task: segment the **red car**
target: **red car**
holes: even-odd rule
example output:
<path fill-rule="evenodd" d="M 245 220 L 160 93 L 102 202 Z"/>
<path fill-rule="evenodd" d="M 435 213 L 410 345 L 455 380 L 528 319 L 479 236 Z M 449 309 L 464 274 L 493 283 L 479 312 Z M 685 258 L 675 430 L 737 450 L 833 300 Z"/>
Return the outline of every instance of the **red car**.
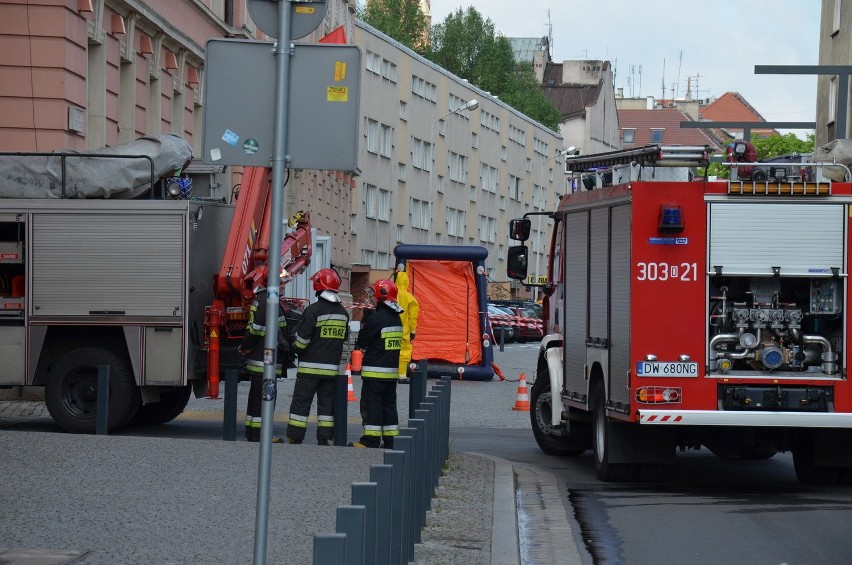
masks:
<path fill-rule="evenodd" d="M 543 322 L 531 309 L 523 307 L 508 306 L 504 308 L 508 308 L 514 315 L 513 322 L 519 331 L 517 338 L 517 342 L 536 341 L 541 340 L 543 336 Z"/>

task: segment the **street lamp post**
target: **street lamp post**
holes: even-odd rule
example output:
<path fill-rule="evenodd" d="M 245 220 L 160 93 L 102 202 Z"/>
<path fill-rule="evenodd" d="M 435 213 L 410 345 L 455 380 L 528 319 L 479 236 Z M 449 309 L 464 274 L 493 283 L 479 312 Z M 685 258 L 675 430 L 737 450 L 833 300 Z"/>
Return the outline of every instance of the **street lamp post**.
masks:
<path fill-rule="evenodd" d="M 459 114 L 463 111 L 472 111 L 478 108 L 479 104 L 476 99 L 471 99 L 462 106 L 446 113 L 435 120 L 430 129 L 430 136 L 429 175 L 428 188 L 429 192 L 430 216 L 430 225 L 429 242 L 434 244 L 434 229 L 432 229 L 432 221 L 435 216 L 434 207 L 435 191 L 433 185 L 433 171 L 435 164 L 435 144 L 434 140 L 435 130 L 435 126 L 443 119 L 453 114 Z"/>

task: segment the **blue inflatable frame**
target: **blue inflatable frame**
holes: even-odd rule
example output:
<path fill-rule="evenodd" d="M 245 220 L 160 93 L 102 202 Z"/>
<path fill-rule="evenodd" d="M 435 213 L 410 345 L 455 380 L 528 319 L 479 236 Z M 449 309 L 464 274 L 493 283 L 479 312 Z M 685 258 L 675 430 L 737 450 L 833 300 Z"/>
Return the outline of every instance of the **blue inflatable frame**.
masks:
<path fill-rule="evenodd" d="M 409 260 L 468 261 L 473 264 L 473 271 L 476 290 L 480 336 L 491 335 L 487 313 L 487 270 L 484 265 L 489 252 L 484 247 L 476 246 L 427 245 L 399 244 L 394 250 L 397 265 L 404 264 Z M 480 344 L 482 348 L 482 362 L 476 365 L 463 365 L 428 361 L 428 377 L 435 378 L 450 376 L 454 379 L 481 381 L 488 381 L 494 377 L 493 360 L 493 340 L 489 339 L 484 340 L 480 337 Z M 459 368 L 463 368 L 463 373 L 459 373 Z"/>

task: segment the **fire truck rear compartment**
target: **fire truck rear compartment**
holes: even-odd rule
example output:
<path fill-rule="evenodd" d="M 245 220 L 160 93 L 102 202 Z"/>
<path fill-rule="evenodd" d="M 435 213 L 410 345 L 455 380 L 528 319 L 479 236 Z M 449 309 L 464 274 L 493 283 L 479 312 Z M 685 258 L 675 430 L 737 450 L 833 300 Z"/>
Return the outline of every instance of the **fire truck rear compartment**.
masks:
<path fill-rule="evenodd" d="M 797 378 L 837 378 L 841 376 L 844 311 L 842 307 L 843 281 L 838 277 L 737 277 L 711 276 L 709 314 L 708 373 L 719 376 L 765 376 Z M 739 406 L 735 401 L 730 406 Z"/>

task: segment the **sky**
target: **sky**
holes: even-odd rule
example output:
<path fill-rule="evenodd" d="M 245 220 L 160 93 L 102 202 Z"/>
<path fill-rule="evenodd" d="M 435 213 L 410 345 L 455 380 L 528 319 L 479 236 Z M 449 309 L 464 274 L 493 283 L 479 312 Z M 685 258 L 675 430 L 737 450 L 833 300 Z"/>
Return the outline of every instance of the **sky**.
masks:
<path fill-rule="evenodd" d="M 615 70 L 614 87 L 623 88 L 625 97 L 662 97 L 665 83 L 665 98 L 684 98 L 690 83 L 693 98 L 711 98 L 736 91 L 768 121 L 815 121 L 817 75 L 754 75 L 755 65 L 817 65 L 821 0 L 718 0 L 711 2 L 660 0 L 641 2 L 634 0 L 492 0 L 473 2 L 466 0 L 431 0 L 432 25 L 442 22 L 451 13 L 472 6 L 493 22 L 497 32 L 507 37 L 551 37 L 551 56 L 554 61 L 592 59 L 611 61 Z"/>

